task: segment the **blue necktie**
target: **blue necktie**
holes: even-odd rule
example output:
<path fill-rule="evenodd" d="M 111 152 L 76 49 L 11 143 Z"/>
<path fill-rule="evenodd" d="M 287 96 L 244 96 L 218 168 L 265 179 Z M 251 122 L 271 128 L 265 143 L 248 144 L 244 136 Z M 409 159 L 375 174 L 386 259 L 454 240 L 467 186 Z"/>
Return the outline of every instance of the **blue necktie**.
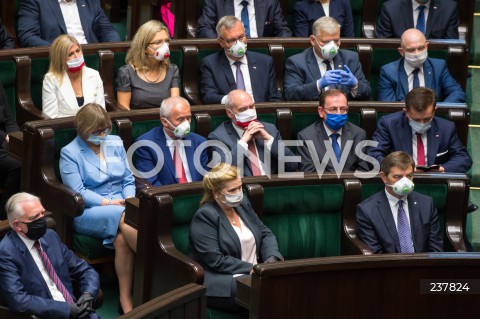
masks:
<path fill-rule="evenodd" d="M 399 200 L 398 203 L 397 227 L 397 230 L 401 249 L 401 253 L 414 253 L 413 245 L 410 228 L 405 212 L 403 208 L 403 200 Z"/>
<path fill-rule="evenodd" d="M 330 135 L 330 136 L 332 140 L 332 147 L 337 159 L 337 162 L 341 162 L 340 161 L 341 154 L 340 147 L 337 140 L 339 136 L 338 132 L 333 134 Z"/>
<path fill-rule="evenodd" d="M 243 73 L 241 70 L 242 61 L 235 61 L 233 64 L 237 67 L 236 72 L 236 79 L 237 89 L 244 90 L 244 91 L 246 90 L 244 80 Z"/>
<path fill-rule="evenodd" d="M 418 15 L 416 28 L 424 34 L 425 34 L 425 17 L 424 10 L 426 7 L 427 6 L 422 5 L 418 7 L 419 13 Z"/>
<path fill-rule="evenodd" d="M 244 26 L 247 37 L 248 38 L 250 38 L 250 31 L 249 18 L 247 6 L 249 5 L 249 2 L 245 0 L 241 2 L 241 5 L 243 5 L 243 8 L 241 12 L 241 20 Z"/>
<path fill-rule="evenodd" d="M 419 69 L 417 68 L 412 72 L 413 74 L 413 89 L 417 88 L 420 86 L 419 75 L 418 77 Z"/>

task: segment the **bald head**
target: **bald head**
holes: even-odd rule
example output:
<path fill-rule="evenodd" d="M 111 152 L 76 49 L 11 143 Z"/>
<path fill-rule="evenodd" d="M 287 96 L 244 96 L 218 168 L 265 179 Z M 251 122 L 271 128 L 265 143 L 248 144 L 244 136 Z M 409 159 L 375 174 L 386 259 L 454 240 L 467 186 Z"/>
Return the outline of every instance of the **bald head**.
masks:
<path fill-rule="evenodd" d="M 401 47 L 398 49 L 400 54 L 403 56 L 407 53 L 413 54 L 417 54 L 424 51 L 428 49 L 428 43 L 423 33 L 416 29 L 407 29 L 402 35 L 401 40 Z"/>

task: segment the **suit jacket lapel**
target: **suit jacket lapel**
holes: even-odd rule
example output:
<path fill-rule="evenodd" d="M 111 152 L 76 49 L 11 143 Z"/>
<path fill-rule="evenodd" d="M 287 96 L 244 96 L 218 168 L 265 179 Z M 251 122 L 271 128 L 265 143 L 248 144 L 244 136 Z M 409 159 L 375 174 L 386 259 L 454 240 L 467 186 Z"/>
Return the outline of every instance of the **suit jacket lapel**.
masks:
<path fill-rule="evenodd" d="M 307 61 L 308 69 L 310 70 L 312 79 L 318 80 L 321 76 L 320 70 L 315 55 L 313 47 L 311 47 L 309 51 L 307 53 Z"/>
<path fill-rule="evenodd" d="M 235 145 L 237 144 L 240 137 L 233 126 L 233 124 L 231 120 L 227 120 L 225 123 L 225 128 L 228 134 L 228 138 L 230 139 L 230 145 L 234 146 Z M 244 171 L 244 176 L 252 176 L 253 172 L 250 165 L 250 161 L 248 159 L 244 158 L 244 163 L 243 167 Z M 236 158 L 232 160 L 236 161 Z"/>
<path fill-rule="evenodd" d="M 392 238 L 396 248 L 397 252 L 401 252 L 400 246 L 397 229 L 395 223 L 392 213 L 392 211 L 387 198 L 384 191 L 382 191 L 383 198 L 377 201 L 377 209 L 380 215 L 383 220 L 386 227 Z"/>
<path fill-rule="evenodd" d="M 428 16 L 425 35 L 427 39 L 430 37 L 430 34 L 435 23 L 437 18 L 437 9 L 440 4 L 433 0 L 433 2 L 432 0 L 428 9 Z"/>
<path fill-rule="evenodd" d="M 255 13 L 255 17 L 258 37 L 262 37 L 264 32 L 264 24 L 266 20 L 266 10 L 265 5 L 266 7 L 266 1 L 259 0 L 255 0 L 257 1 L 254 1 Z"/>
<path fill-rule="evenodd" d="M 104 173 L 110 175 L 107 168 L 102 166 L 99 159 L 90 148 L 85 141 L 78 136 L 75 139 L 77 142 L 81 153 L 85 160 L 96 167 L 98 169 Z"/>
<path fill-rule="evenodd" d="M 164 163 L 167 169 L 171 176 L 171 180 L 177 181 L 174 163 L 173 160 L 169 147 L 168 147 L 164 131 L 162 126 L 160 126 L 156 131 L 156 141 L 157 143 L 160 147 L 164 155 Z"/>
<path fill-rule="evenodd" d="M 225 15 L 230 15 L 234 16 L 235 14 L 234 1 L 228 0 L 224 0 Z M 221 16 L 217 18 L 220 19 L 221 17 Z"/>
<path fill-rule="evenodd" d="M 435 163 L 436 155 L 437 154 L 439 149 L 440 135 L 439 129 L 435 120 L 433 119 L 431 124 L 431 128 L 427 131 L 427 165 L 431 165 Z"/>
<path fill-rule="evenodd" d="M 64 99 L 64 103 L 70 106 L 71 105 L 78 105 L 77 99 L 76 99 L 74 90 L 73 90 L 71 82 L 65 71 L 64 73 L 63 80 L 59 91 L 61 95 L 62 95 Z M 85 87 L 83 76 L 82 78 L 82 85 L 86 90 L 86 85 Z M 88 93 L 86 92 L 83 94 L 85 95 Z M 84 70 L 80 71 L 84 73 Z M 87 81 L 87 79 L 84 80 Z"/>
<path fill-rule="evenodd" d="M 316 136 L 318 139 L 316 143 L 314 141 L 314 145 L 317 153 L 318 154 L 320 163 L 322 162 L 323 158 L 326 153 L 326 149 L 325 142 L 331 143 L 330 137 L 328 136 L 323 123 L 324 123 L 323 120 L 316 122 L 315 128 L 317 133 Z M 333 164 L 329 161 L 326 166 L 326 170 L 329 171 L 333 169 Z"/>
<path fill-rule="evenodd" d="M 245 201 L 243 201 L 240 205 L 235 208 L 236 211 L 246 226 L 249 228 L 253 235 L 256 243 L 261 243 L 261 237 L 260 239 L 261 234 L 259 234 L 258 228 L 252 226 L 251 221 L 248 217 L 249 214 L 247 212 L 244 206 Z M 257 244 L 256 247 L 257 257 L 259 257 L 260 245 Z"/>
<path fill-rule="evenodd" d="M 409 0 L 403 0 L 402 5 L 402 9 L 401 9 L 405 25 L 406 28 L 413 28 L 415 25 L 413 20 L 412 7 L 412 2 Z"/>
<path fill-rule="evenodd" d="M 427 59 L 423 65 L 423 70 L 425 83 L 425 87 L 431 88 L 435 87 L 433 84 L 434 79 L 433 78 L 433 69 L 431 65 L 430 61 L 427 57 Z"/>
<path fill-rule="evenodd" d="M 404 66 L 405 60 L 406 59 L 402 58 L 399 64 L 398 73 L 399 73 L 400 85 L 401 86 L 400 91 L 403 95 L 403 100 L 409 91 L 408 80 L 408 74 L 407 76 Z"/>
<path fill-rule="evenodd" d="M 89 5 L 84 1 L 86 0 L 78 0 L 77 2 L 77 6 L 81 23 L 83 29 L 85 33 L 85 36 L 89 44 L 90 43 L 96 39 L 94 35 L 90 34 L 89 30 L 92 28 L 87 24 L 88 25 L 84 25 L 89 22 L 86 21 L 89 21 L 88 10 L 86 10 L 86 6 Z"/>
<path fill-rule="evenodd" d="M 260 99 L 261 98 L 257 96 L 258 89 L 257 91 L 256 88 L 261 87 L 265 85 L 265 83 L 261 83 L 260 78 L 258 75 L 257 70 L 256 61 L 248 52 L 246 53 L 247 59 L 249 72 L 252 89 L 255 101 L 259 101 Z M 254 2 L 257 3 L 258 1 Z"/>
<path fill-rule="evenodd" d="M 193 181 L 197 179 L 195 178 L 198 174 L 194 164 L 194 155 L 195 149 L 191 134 L 185 138 L 184 141 L 189 141 L 191 146 L 187 146 L 184 144 L 185 153 L 187 158 L 188 167 Z"/>
<path fill-rule="evenodd" d="M 48 3 L 48 4 L 52 11 L 52 17 L 55 17 L 63 33 L 67 34 L 67 30 L 65 22 L 63 18 L 63 15 L 59 5 L 58 0 L 49 0 Z"/>
<path fill-rule="evenodd" d="M 235 244 L 236 249 L 238 258 L 241 258 L 242 254 L 241 245 L 239 238 L 233 227 L 227 217 L 218 204 L 214 203 L 213 205 L 216 209 L 219 216 L 220 225 L 224 228 L 227 233 Z"/>
<path fill-rule="evenodd" d="M 413 154 L 412 137 L 412 131 L 407 118 L 403 113 L 402 117 L 396 129 L 397 139 L 399 140 L 403 147 L 402 148 L 405 152 L 409 154 Z"/>
<path fill-rule="evenodd" d="M 235 79 L 233 75 L 232 69 L 228 59 L 223 51 L 219 52 L 219 61 L 220 67 L 225 76 L 229 90 L 233 90 L 236 89 L 236 84 Z"/>
<path fill-rule="evenodd" d="M 415 252 L 421 252 L 422 248 L 417 245 L 419 243 L 423 241 L 421 239 L 417 240 L 417 236 L 422 236 L 423 234 L 420 219 L 420 208 L 417 203 L 416 198 L 414 194 L 407 195 L 410 222 L 412 238 L 414 248 Z"/>

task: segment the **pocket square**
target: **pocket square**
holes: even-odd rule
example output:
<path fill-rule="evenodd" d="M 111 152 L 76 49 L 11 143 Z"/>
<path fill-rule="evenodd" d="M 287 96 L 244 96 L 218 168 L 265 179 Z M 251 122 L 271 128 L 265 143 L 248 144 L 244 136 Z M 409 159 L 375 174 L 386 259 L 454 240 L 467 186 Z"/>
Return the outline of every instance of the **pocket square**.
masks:
<path fill-rule="evenodd" d="M 448 153 L 448 149 L 447 151 L 440 153 L 437 154 L 436 157 L 439 157 L 444 155 Z"/>

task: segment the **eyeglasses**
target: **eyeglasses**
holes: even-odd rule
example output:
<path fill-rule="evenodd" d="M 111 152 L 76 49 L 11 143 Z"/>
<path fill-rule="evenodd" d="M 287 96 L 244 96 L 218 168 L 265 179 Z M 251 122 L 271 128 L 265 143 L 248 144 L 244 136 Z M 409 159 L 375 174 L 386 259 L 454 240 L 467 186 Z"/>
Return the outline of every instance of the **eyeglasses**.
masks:
<path fill-rule="evenodd" d="M 107 135 L 111 133 L 111 128 L 109 127 L 102 129 L 92 132 L 92 135 L 97 136 L 98 136 L 103 133 L 103 134 Z"/>
<path fill-rule="evenodd" d="M 324 108 L 324 110 L 328 113 L 345 114 L 348 112 L 349 108 L 347 107 L 331 107 L 327 108 Z"/>
<path fill-rule="evenodd" d="M 235 39 L 231 39 L 227 40 L 221 37 L 218 38 L 222 39 L 226 44 L 227 42 L 227 45 L 230 45 L 240 40 L 241 41 L 243 41 L 245 39 L 246 35 L 244 34 L 240 35 L 239 37 Z"/>
<path fill-rule="evenodd" d="M 168 39 L 164 40 L 159 40 L 154 42 L 150 42 L 149 45 L 153 45 L 158 46 L 164 43 L 165 43 L 169 44 L 170 40 Z"/>

